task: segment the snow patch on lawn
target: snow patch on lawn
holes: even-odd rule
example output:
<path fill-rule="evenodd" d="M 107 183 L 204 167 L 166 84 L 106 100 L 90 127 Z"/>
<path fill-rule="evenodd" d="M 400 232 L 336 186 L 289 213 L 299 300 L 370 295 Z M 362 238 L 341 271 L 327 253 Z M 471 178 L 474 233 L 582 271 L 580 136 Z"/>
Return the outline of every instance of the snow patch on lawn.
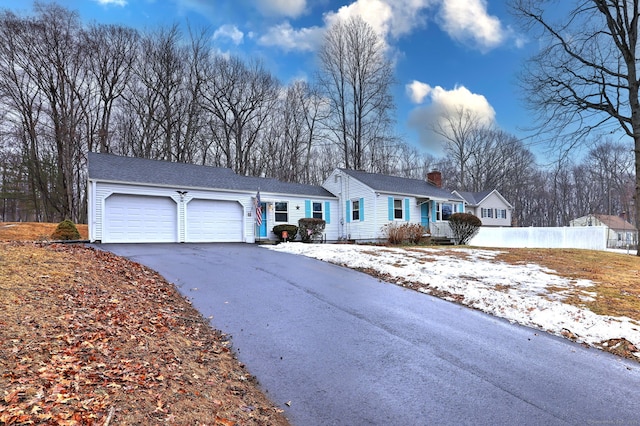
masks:
<path fill-rule="evenodd" d="M 267 246 L 269 249 L 302 255 L 353 268 L 373 270 L 396 279 L 417 283 L 421 292 L 430 293 L 434 290 L 450 294 L 446 299 L 455 300 L 469 306 L 516 323 L 537 328 L 593 345 L 612 339 L 624 338 L 640 348 L 640 323 L 629 318 L 598 315 L 587 309 L 571 305 L 563 302 L 567 295 L 578 293 L 583 301 L 593 300 L 595 294 L 588 289 L 595 284 L 588 280 L 573 280 L 558 276 L 554 271 L 536 264 L 514 265 L 494 260 L 500 252 L 477 249 L 456 248 L 444 251 L 439 249 L 421 248 L 402 249 L 390 247 L 326 244 L 283 243 L 275 246 Z M 566 294 L 561 289 L 567 288 Z"/>

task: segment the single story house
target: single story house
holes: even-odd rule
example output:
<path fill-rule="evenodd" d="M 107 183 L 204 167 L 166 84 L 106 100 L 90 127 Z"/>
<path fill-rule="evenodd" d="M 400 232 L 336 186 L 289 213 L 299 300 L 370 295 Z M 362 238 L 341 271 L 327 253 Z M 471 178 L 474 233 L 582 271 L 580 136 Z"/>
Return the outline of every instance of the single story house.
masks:
<path fill-rule="evenodd" d="M 638 241 L 638 230 L 623 217 L 613 215 L 595 214 L 589 214 L 570 221 L 570 226 L 574 227 L 579 226 L 602 226 L 607 228 L 607 247 L 612 248 L 616 248 L 637 247 Z"/>
<path fill-rule="evenodd" d="M 465 197 L 442 188 L 440 172 L 429 173 L 426 180 L 405 178 L 345 169 L 335 169 L 321 186 L 281 182 L 274 179 L 236 175 L 231 169 L 119 156 L 110 154 L 88 153 L 88 216 L 89 238 L 92 242 L 115 243 L 159 242 L 252 242 L 277 239 L 271 229 L 278 224 L 298 224 L 299 219 L 312 217 L 325 219 L 326 226 L 323 238 L 327 241 L 349 240 L 372 241 L 384 238 L 383 227 L 390 223 L 415 223 L 423 225 L 433 236 L 449 236 L 448 218 L 454 213 L 465 211 Z M 485 199 L 502 201 L 493 209 L 509 204 L 495 190 Z"/>
<path fill-rule="evenodd" d="M 454 213 L 464 211 L 464 200 L 441 187 L 441 176 L 439 172 L 430 172 L 426 180 L 405 178 L 345 169 L 335 169 L 323 183 L 323 187 L 333 194 L 337 194 L 341 206 L 337 209 L 341 239 L 370 241 L 383 238 L 382 227 L 389 223 L 417 223 L 422 225 L 434 235 L 447 235 L 449 229 L 447 220 Z"/>
<path fill-rule="evenodd" d="M 512 225 L 512 216 L 513 206 L 495 189 L 491 190 L 478 192 L 466 192 L 454 190 L 453 193 L 465 200 L 465 212 L 472 214 L 481 219 L 483 226 L 504 227 L 508 227 Z"/>
<path fill-rule="evenodd" d="M 271 229 L 278 223 L 296 223 L 302 217 L 317 217 L 326 220 L 325 238 L 335 240 L 339 237 L 338 222 L 332 219 L 338 216 L 336 196 L 320 186 L 286 183 L 271 179 L 242 176 L 235 174 L 231 169 L 118 156 L 109 154 L 88 153 L 88 224 L 90 240 L 109 243 L 160 242 L 254 242 L 261 239 L 276 239 Z M 258 192 L 260 201 L 261 220 L 256 220 Z"/>

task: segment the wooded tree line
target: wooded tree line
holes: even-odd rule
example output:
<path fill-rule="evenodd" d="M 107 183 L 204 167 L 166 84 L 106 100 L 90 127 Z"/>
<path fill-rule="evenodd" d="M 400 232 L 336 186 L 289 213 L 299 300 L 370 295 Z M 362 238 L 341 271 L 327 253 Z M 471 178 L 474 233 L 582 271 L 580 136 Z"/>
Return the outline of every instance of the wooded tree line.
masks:
<path fill-rule="evenodd" d="M 598 143 L 584 160 L 574 164 L 563 162 L 554 170 L 539 168 L 531 151 L 513 135 L 471 120 L 456 120 L 465 110 L 452 112 L 438 129 L 447 142 L 447 156 L 437 159 L 407 144 L 394 134 L 392 87 L 394 83 L 393 66 L 386 57 L 384 43 L 363 20 L 355 18 L 330 28 L 318 55 L 319 71 L 310 82 L 281 83 L 257 60 L 212 53 L 211 33 L 172 26 L 144 32 L 118 25 L 83 24 L 76 13 L 55 4 L 35 3 L 33 16 L 20 16 L 5 10 L 0 17 L 0 220 L 86 221 L 86 155 L 90 151 L 226 167 L 244 175 L 271 177 L 286 181 L 319 184 L 336 166 L 423 179 L 428 171 L 440 168 L 448 188 L 475 191 L 496 187 L 514 206 L 518 226 L 565 226 L 571 218 L 590 213 L 632 212 L 633 158 L 629 147 L 607 141 Z M 464 122 L 465 132 L 455 133 L 456 125 Z"/>

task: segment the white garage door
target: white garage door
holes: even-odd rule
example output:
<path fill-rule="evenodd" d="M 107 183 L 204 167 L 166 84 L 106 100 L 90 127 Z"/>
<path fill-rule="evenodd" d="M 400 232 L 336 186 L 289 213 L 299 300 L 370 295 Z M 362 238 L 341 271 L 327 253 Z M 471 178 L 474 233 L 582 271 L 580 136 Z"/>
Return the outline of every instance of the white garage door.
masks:
<path fill-rule="evenodd" d="M 187 215 L 186 242 L 243 242 L 242 234 L 243 212 L 242 206 L 238 202 L 232 201 L 207 200 L 193 199 L 187 205 Z"/>
<path fill-rule="evenodd" d="M 115 194 L 108 197 L 105 202 L 104 237 L 102 241 L 106 243 L 125 242 L 177 242 L 177 205 L 171 198 L 162 197 Z"/>

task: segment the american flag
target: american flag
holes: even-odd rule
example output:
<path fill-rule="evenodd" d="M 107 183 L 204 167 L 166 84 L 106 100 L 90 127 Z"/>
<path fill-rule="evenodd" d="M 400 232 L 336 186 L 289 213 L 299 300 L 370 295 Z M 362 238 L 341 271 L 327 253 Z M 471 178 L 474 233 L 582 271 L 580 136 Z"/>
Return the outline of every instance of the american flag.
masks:
<path fill-rule="evenodd" d="M 259 188 L 256 197 L 255 207 L 256 215 L 256 222 L 258 226 L 262 226 L 262 209 L 261 204 L 260 193 Z"/>

